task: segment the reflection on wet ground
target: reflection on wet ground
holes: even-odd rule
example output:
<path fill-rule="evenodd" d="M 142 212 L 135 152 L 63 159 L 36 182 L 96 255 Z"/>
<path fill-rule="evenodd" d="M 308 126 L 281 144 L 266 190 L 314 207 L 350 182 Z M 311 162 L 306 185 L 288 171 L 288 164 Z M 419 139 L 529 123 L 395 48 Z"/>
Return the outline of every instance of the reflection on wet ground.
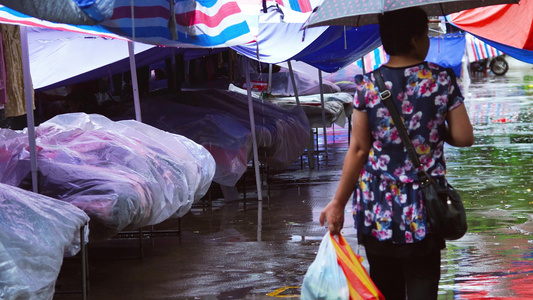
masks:
<path fill-rule="evenodd" d="M 444 298 L 475 299 L 483 298 L 510 299 L 533 299 L 533 223 L 533 199 L 532 195 L 533 169 L 533 70 L 530 65 L 519 63 L 509 58 L 511 66 L 509 73 L 502 77 L 490 76 L 474 78 L 465 93 L 465 103 L 475 129 L 475 145 L 471 148 L 463 149 L 450 147 L 446 148 L 449 181 L 461 191 L 467 211 L 470 229 L 469 234 L 459 241 L 449 242 L 445 257 L 440 290 Z"/>
<path fill-rule="evenodd" d="M 181 236 L 145 239 L 142 260 L 138 256 L 138 248 L 136 240 L 114 240 L 90 246 L 90 299 L 251 299 L 298 298 L 304 274 L 314 259 L 320 242 L 326 230 L 318 224 L 318 214 L 334 193 L 340 175 L 344 155 L 347 149 L 347 128 L 328 129 L 328 158 L 321 152 L 317 169 L 309 170 L 306 159 L 283 171 L 269 171 L 262 202 L 257 201 L 252 182 L 249 187 L 246 201 L 227 202 L 217 196 L 198 205 L 181 220 Z M 533 70 L 530 65 L 517 64 L 511 60 L 509 72 L 503 77 L 490 76 L 474 79 L 465 91 L 467 108 L 475 127 L 476 142 L 474 147 L 465 149 L 447 147 L 448 177 L 453 186 L 460 191 L 465 201 L 470 229 L 468 234 L 458 241 L 448 242 L 443 254 L 442 274 L 438 299 L 533 299 L 533 186 L 533 129 Z M 354 250 L 364 256 L 364 249 L 357 247 L 351 212 L 348 208 L 343 233 Z M 170 220 L 160 226 L 165 229 L 177 227 L 177 220 Z M 56 299 L 80 299 L 79 296 L 61 296 Z"/>

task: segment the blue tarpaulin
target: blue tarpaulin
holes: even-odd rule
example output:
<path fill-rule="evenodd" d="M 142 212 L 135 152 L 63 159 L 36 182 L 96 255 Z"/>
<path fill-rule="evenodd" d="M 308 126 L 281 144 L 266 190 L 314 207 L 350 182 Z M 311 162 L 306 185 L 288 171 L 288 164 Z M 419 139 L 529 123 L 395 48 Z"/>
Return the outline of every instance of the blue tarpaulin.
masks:
<path fill-rule="evenodd" d="M 341 26 L 331 26 L 318 38 L 308 47 L 293 57 L 293 59 L 302 61 L 326 72 L 335 72 L 342 68 L 347 66 L 379 46 L 381 42 L 378 25 L 368 25 L 357 28 L 346 28 L 346 30 Z"/>
<path fill-rule="evenodd" d="M 436 63 L 444 67 L 451 68 L 453 69 L 457 77 L 461 77 L 461 69 L 462 59 L 464 55 L 466 42 L 464 34 L 448 34 L 437 37 L 430 37 L 430 48 L 426 60 L 430 62 Z"/>

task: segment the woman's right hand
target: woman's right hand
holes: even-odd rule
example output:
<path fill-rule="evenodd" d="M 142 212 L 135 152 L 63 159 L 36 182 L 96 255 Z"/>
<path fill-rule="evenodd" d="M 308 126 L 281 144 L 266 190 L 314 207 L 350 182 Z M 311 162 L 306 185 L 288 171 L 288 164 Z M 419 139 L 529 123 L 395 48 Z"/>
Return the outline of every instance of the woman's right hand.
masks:
<path fill-rule="evenodd" d="M 326 207 L 322 210 L 319 221 L 321 226 L 324 226 L 325 222 L 327 222 L 329 231 L 332 235 L 340 234 L 341 229 L 343 228 L 344 218 L 344 214 L 345 206 L 338 201 L 333 200 L 325 206 Z"/>

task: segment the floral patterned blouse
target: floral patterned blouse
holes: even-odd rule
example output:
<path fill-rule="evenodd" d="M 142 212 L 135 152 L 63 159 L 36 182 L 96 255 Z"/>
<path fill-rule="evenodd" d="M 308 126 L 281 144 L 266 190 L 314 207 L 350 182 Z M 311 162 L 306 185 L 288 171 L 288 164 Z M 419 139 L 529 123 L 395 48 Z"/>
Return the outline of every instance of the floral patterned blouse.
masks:
<path fill-rule="evenodd" d="M 354 100 L 354 108 L 367 113 L 372 137 L 372 144 L 367 162 L 359 177 L 359 181 L 354 194 L 354 215 L 356 228 L 360 234 L 373 236 L 381 241 L 388 240 L 400 244 L 417 242 L 424 239 L 429 229 L 422 201 L 422 194 L 417 185 L 417 171 L 412 164 L 386 106 L 380 99 L 378 87 L 375 83 L 373 73 L 356 76 L 357 91 Z M 412 67 L 394 68 L 383 66 L 380 69 L 387 87 L 392 93 L 394 102 L 405 123 L 408 133 L 419 156 L 423 168 L 432 176 L 443 182 L 446 168 L 443 152 L 445 131 L 445 121 L 447 113 L 462 104 L 464 100 L 456 81 L 453 71 L 432 63 L 426 62 Z"/>

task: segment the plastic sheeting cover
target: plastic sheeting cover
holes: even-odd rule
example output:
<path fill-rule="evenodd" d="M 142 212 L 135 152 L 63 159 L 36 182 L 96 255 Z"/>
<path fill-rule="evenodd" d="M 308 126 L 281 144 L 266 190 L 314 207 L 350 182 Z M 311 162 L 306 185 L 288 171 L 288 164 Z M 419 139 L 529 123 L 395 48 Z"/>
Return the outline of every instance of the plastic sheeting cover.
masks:
<path fill-rule="evenodd" d="M 0 299 L 52 299 L 55 285 L 65 254 L 74 255 L 80 250 L 80 228 L 89 221 L 89 217 L 81 210 L 71 204 L 18 188 L 0 183 Z"/>
<path fill-rule="evenodd" d="M 301 107 L 305 112 L 308 118 L 311 127 L 316 128 L 322 128 L 322 126 L 331 127 L 333 123 L 343 127 L 346 125 L 347 117 L 351 116 L 353 112 L 353 97 L 350 93 L 344 92 L 340 92 L 336 93 L 324 94 L 325 125 L 322 118 L 321 94 L 299 96 L 299 99 Z M 291 107 L 296 105 L 296 101 L 295 97 L 281 97 L 277 98 L 268 98 L 266 100 L 282 107 Z"/>
<path fill-rule="evenodd" d="M 282 71 L 272 74 L 271 90 L 271 94 L 279 97 L 288 96 L 294 96 L 295 94 L 290 75 L 290 72 L 286 69 L 282 69 Z M 298 95 L 302 96 L 305 95 L 313 95 L 320 94 L 320 86 L 318 76 L 318 71 L 314 74 L 306 74 L 299 72 L 294 72 L 294 77 L 297 89 Z M 332 93 L 341 92 L 340 87 L 328 80 L 323 79 L 322 83 L 323 93 Z M 263 74 L 257 75 L 253 74 L 254 77 L 261 78 L 267 82 L 268 74 Z"/>
<path fill-rule="evenodd" d="M 104 239 L 112 236 L 122 230 L 129 230 L 159 223 L 173 216 L 181 217 L 190 209 L 193 203 L 205 195 L 211 183 L 215 170 L 215 163 L 213 158 L 205 148 L 182 136 L 162 131 L 145 124 L 134 121 L 114 122 L 100 115 L 89 115 L 82 113 L 59 115 L 43 123 L 36 128 L 36 137 L 39 172 L 39 191 L 43 194 L 71 203 L 84 210 L 91 218 L 91 239 Z M 0 131 L 2 150 L 0 150 L 0 171 L 3 171 L 1 181 L 13 185 L 28 187 L 26 180 L 29 170 L 27 147 L 27 139 L 24 132 L 10 132 L 6 129 Z"/>
<path fill-rule="evenodd" d="M 305 113 L 311 128 L 322 128 L 323 125 L 330 127 L 334 123 L 342 127 L 346 126 L 346 118 L 352 115 L 353 111 L 353 95 L 346 92 L 338 92 L 332 93 L 324 94 L 325 125 L 322 118 L 321 94 L 316 94 L 299 96 L 300 107 Z M 263 100 L 284 108 L 289 109 L 297 107 L 296 101 L 296 97 L 279 97 L 269 96 Z M 230 90 L 242 94 L 247 94 L 246 90 L 230 85 Z M 256 93 L 252 93 L 256 98 L 261 97 Z"/>
<path fill-rule="evenodd" d="M 252 148 L 252 138 L 247 96 L 235 92 L 219 90 L 203 90 L 199 91 L 184 91 L 178 94 L 174 102 L 168 95 L 142 102 L 143 122 L 166 131 L 173 132 L 185 136 L 207 148 L 216 161 L 216 171 L 213 181 L 226 186 L 234 186 L 247 169 L 247 165 L 253 157 Z M 253 104 L 259 161 L 273 168 L 284 168 L 289 166 L 297 160 L 304 151 L 309 141 L 310 129 L 308 121 L 302 109 L 295 107 L 291 109 L 286 109 L 254 98 Z"/>

